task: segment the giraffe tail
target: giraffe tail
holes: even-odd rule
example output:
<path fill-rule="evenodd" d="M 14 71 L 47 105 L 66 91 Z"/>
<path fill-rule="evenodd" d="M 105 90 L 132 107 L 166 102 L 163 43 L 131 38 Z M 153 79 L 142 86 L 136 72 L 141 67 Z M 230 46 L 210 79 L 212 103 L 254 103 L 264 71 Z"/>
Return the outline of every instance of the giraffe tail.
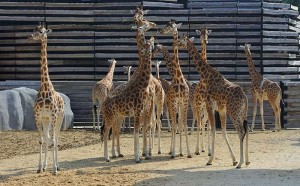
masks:
<path fill-rule="evenodd" d="M 246 120 L 243 121 L 243 125 L 244 131 L 245 131 L 243 136 L 242 139 L 243 140 L 245 136 L 249 131 L 248 121 Z"/>

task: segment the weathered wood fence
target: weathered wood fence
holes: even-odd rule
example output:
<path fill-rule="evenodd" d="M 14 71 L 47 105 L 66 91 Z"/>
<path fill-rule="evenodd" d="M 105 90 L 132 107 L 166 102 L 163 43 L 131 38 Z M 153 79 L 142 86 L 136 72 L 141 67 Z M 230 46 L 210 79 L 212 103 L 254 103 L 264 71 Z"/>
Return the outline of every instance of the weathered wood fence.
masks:
<path fill-rule="evenodd" d="M 68 1 L 47 1 L 27 2 L 5 1 L 0 1 L 0 89 L 22 86 L 30 86 L 34 88 L 38 88 L 40 76 L 39 72 L 40 44 L 36 42 L 27 42 L 27 37 L 39 21 L 45 21 L 53 31 L 48 37 L 48 58 L 50 75 L 56 89 L 68 95 L 71 101 L 76 123 L 80 124 L 91 123 L 91 94 L 92 86 L 105 75 L 108 67 L 107 59 L 114 58 L 118 61 L 114 77 L 116 82 L 126 80 L 122 66 L 131 65 L 136 69 L 138 61 L 135 32 L 130 30 L 132 23 L 132 16 L 129 10 L 134 10 L 136 6 L 142 3 L 145 9 L 151 9 L 145 18 L 156 23 L 159 30 L 171 19 L 175 19 L 183 24 L 179 32 L 187 32 L 196 38 L 195 42 L 200 48 L 199 37 L 194 31 L 205 26 L 212 30 L 207 48 L 209 63 L 216 68 L 227 78 L 233 81 L 241 82 L 247 93 L 249 86 L 249 76 L 244 52 L 239 46 L 247 42 L 252 44 L 252 52 L 257 69 L 266 77 L 278 81 L 299 80 L 299 32 L 298 12 L 296 7 L 276 1 L 248 0 L 195 0 L 137 1 L 106 1 L 102 0 Z M 180 56 L 182 69 L 187 78 L 193 81 L 199 80 L 199 75 L 196 71 L 185 50 L 180 50 Z M 148 31 L 147 36 L 156 35 L 159 41 L 171 49 L 172 41 L 172 36 L 164 36 L 157 34 L 157 30 Z M 265 118 L 267 124 L 273 123 L 273 115 L 270 105 L 265 104 Z M 297 107 L 294 103 L 292 108 L 286 108 L 286 122 L 296 122 L 290 113 L 296 113 Z M 164 63 L 160 69 L 162 78 L 170 78 Z M 249 91 L 249 120 L 251 122 L 252 110 L 252 101 Z M 258 126 L 260 122 L 260 117 L 256 117 Z M 153 60 L 162 60 L 161 56 Z M 288 95 L 291 91 L 285 91 Z"/>

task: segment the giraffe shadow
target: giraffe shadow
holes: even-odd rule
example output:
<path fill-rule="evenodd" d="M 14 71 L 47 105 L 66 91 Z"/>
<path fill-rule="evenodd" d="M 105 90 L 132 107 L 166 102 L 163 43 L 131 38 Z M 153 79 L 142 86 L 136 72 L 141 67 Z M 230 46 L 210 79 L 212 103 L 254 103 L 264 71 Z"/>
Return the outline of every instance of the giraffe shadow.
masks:
<path fill-rule="evenodd" d="M 104 170 L 109 168 L 110 167 L 115 167 L 115 166 L 119 167 L 131 165 L 137 164 L 136 163 L 133 156 L 129 156 L 131 157 L 115 158 L 111 158 L 111 162 L 106 162 L 105 158 L 104 157 L 96 158 L 98 157 L 92 158 L 82 159 L 74 161 L 64 161 L 59 163 L 60 167 L 64 170 L 70 170 L 84 168 L 99 168 L 99 170 Z M 145 158 L 141 156 L 142 161 L 139 163 L 144 164 L 145 164 L 158 161 L 163 162 L 168 161 L 172 161 L 172 159 L 167 155 L 154 155 L 156 156 L 152 156 L 150 160 L 145 160 Z"/>
<path fill-rule="evenodd" d="M 172 169 L 160 171 L 150 171 L 148 170 L 144 173 L 159 173 L 161 176 L 144 180 L 136 183 L 135 186 L 141 186 L 162 185 L 166 186 L 170 185 L 187 185 L 191 186 L 206 185 L 249 185 L 255 183 L 255 185 L 297 185 L 299 179 L 300 169 L 287 170 L 265 169 L 250 169 L 246 167 L 239 169 L 234 168 L 236 167 L 229 168 L 225 168 L 222 170 L 208 170 L 212 168 L 205 166 L 201 166 L 197 167 L 182 169 Z"/>

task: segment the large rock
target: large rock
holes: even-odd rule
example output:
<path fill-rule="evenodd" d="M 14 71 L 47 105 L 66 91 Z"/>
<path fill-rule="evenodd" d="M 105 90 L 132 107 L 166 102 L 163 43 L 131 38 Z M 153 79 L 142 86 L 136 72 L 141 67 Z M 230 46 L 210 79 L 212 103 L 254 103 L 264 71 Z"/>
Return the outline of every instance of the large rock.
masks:
<path fill-rule="evenodd" d="M 33 110 L 37 92 L 36 90 L 22 87 L 23 88 L 19 88 L 8 90 L 0 91 L 0 130 L 36 130 L 34 115 L 34 110 Z M 64 100 L 65 104 L 65 115 L 62 126 L 62 129 L 72 128 L 73 126 L 74 115 L 71 109 L 70 103 L 70 99 L 64 94 L 60 93 L 60 94 Z"/>

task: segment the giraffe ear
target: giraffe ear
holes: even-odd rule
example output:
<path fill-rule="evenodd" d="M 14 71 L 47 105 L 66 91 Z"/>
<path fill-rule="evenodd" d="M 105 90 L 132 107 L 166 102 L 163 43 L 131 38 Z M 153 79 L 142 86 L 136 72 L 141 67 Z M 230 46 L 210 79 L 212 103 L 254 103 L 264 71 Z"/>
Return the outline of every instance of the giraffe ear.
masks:
<path fill-rule="evenodd" d="M 162 61 L 158 61 L 157 64 L 160 65 Z"/>
<path fill-rule="evenodd" d="M 208 36 L 211 32 L 212 34 L 212 30 L 208 30 Z"/>
<path fill-rule="evenodd" d="M 196 30 L 196 33 L 200 35 L 201 35 L 201 31 L 200 30 Z"/>
<path fill-rule="evenodd" d="M 47 34 L 51 33 L 52 31 L 52 29 L 48 29 L 44 32 Z"/>
<path fill-rule="evenodd" d="M 149 11 L 150 10 L 147 10 L 143 11 L 143 14 L 146 15 Z"/>
<path fill-rule="evenodd" d="M 130 10 L 131 15 L 132 14 L 135 14 L 135 10 Z"/>
<path fill-rule="evenodd" d="M 194 37 L 189 38 L 190 41 L 193 42 L 194 41 Z"/>
<path fill-rule="evenodd" d="M 180 23 L 176 25 L 176 28 L 180 28 L 182 24 L 183 23 Z"/>
<path fill-rule="evenodd" d="M 245 47 L 245 45 L 240 45 L 240 48 L 244 49 Z"/>

